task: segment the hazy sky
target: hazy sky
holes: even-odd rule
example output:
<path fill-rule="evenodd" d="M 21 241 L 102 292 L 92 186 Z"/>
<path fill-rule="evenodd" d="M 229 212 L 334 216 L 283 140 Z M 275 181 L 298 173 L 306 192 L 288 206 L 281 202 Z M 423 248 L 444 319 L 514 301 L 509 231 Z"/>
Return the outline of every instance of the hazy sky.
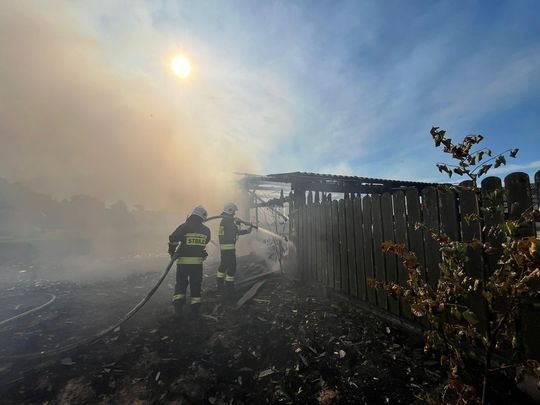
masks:
<path fill-rule="evenodd" d="M 434 148 L 428 132 L 433 124 L 447 129 L 451 137 L 482 132 L 494 151 L 518 146 L 522 151 L 512 168 L 534 172 L 540 168 L 540 1 L 241 1 L 48 1 L 2 1 L 0 7 L 0 176 L 25 182 L 58 194 L 89 190 L 102 197 L 140 200 L 151 206 L 165 206 L 185 199 L 185 190 L 194 190 L 200 200 L 232 171 L 270 173 L 299 170 L 400 179 L 440 179 L 433 165 L 442 157 Z M 179 52 L 189 56 L 193 65 L 193 76 L 185 82 L 172 75 L 167 63 Z"/>

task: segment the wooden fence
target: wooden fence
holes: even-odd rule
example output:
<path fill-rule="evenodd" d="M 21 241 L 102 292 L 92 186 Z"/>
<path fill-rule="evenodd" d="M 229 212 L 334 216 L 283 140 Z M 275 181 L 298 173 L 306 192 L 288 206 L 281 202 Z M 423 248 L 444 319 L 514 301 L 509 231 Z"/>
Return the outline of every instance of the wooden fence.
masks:
<path fill-rule="evenodd" d="M 306 203 L 295 207 L 293 235 L 297 248 L 299 270 L 304 278 L 319 282 L 342 293 L 368 302 L 399 317 L 411 319 L 411 314 L 400 300 L 390 297 L 383 291 L 370 288 L 366 282 L 370 277 L 382 281 L 398 281 L 405 282 L 407 274 L 401 262 L 392 254 L 384 254 L 381 249 L 382 241 L 389 240 L 402 243 L 416 253 L 425 271 L 428 282 L 435 285 L 439 276 L 439 265 L 441 258 L 438 243 L 422 228 L 416 229 L 416 223 L 422 223 L 429 229 L 444 233 L 453 239 L 466 242 L 477 238 L 500 246 L 501 240 L 483 233 L 483 226 L 501 223 L 505 217 L 513 219 L 519 217 L 523 211 L 539 201 L 540 175 L 538 171 L 532 189 L 529 177 L 526 173 L 512 173 L 504 178 L 504 183 L 497 177 L 486 177 L 481 184 L 482 191 L 479 195 L 470 191 L 442 191 L 434 187 L 426 187 L 420 194 L 415 187 L 390 193 L 365 195 L 346 194 L 343 199 L 334 200 L 330 196 L 308 191 Z M 540 313 L 537 304 L 524 308 L 522 318 L 524 343 L 533 357 L 540 358 L 540 323 L 535 321 Z M 480 278 L 494 270 L 497 262 L 497 251 L 487 254 L 470 249 L 466 271 L 472 276 Z M 486 322 L 483 299 L 479 296 L 471 300 L 471 305 L 479 317 L 482 325 Z M 497 203 L 503 203 L 507 210 L 504 215 L 479 209 Z M 487 197 L 488 193 L 504 187 L 507 193 L 500 193 L 499 201 L 492 202 Z M 524 236 L 536 234 L 535 223 L 520 230 Z M 482 220 L 467 222 L 462 219 L 468 214 L 479 214 Z"/>

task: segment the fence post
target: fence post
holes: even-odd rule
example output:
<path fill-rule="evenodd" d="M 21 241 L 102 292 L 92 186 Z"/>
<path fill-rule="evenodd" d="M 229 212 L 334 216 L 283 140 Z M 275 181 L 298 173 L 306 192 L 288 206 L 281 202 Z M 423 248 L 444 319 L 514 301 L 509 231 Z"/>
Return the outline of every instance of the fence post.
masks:
<path fill-rule="evenodd" d="M 362 213 L 363 221 L 363 226 L 364 246 L 363 246 L 365 269 L 366 280 L 375 278 L 373 254 L 373 244 L 372 221 L 372 200 L 370 195 L 365 195 L 362 200 L 363 215 Z M 376 291 L 374 288 L 367 286 L 367 297 L 370 303 L 377 305 Z"/>
<path fill-rule="evenodd" d="M 383 241 L 395 241 L 394 230 L 394 217 L 392 200 L 392 196 L 388 193 L 384 193 L 381 198 L 381 213 L 383 233 Z M 384 253 L 385 273 L 386 282 L 397 282 L 397 263 L 395 254 L 391 253 Z M 399 316 L 399 302 L 397 298 L 387 294 L 388 307 L 391 312 Z"/>

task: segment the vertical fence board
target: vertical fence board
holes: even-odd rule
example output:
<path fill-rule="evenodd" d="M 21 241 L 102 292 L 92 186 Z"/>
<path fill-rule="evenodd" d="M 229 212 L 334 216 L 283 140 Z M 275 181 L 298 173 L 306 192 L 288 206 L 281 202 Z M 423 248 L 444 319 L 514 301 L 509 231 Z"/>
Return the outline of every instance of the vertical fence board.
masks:
<path fill-rule="evenodd" d="M 536 202 L 536 209 L 540 209 L 540 170 L 536 172 L 534 177 L 535 179 Z M 540 231 L 540 221 L 539 221 L 535 224 L 536 226 L 537 237 L 539 237 Z"/>
<path fill-rule="evenodd" d="M 505 177 L 504 183 L 507 191 L 509 216 L 510 219 L 518 219 L 521 215 L 521 214 L 532 206 L 531 190 L 530 187 L 529 177 L 526 173 L 516 172 L 517 173 L 512 173 Z M 519 235 L 524 237 L 529 236 L 535 236 L 534 225 L 531 223 L 527 223 L 519 229 Z"/>
<path fill-rule="evenodd" d="M 324 285 L 328 285 L 327 281 L 328 279 L 327 246 L 328 234 L 327 235 L 326 224 L 327 220 L 326 215 L 326 206 L 325 197 L 323 194 L 322 202 L 319 207 L 320 215 L 320 239 L 321 261 L 322 272 L 321 277 L 321 281 Z"/>
<path fill-rule="evenodd" d="M 326 248 L 327 270 L 327 278 L 326 283 L 329 287 L 334 288 L 334 278 L 333 255 L 333 243 L 332 224 L 331 205 L 331 201 L 326 201 L 324 205 L 326 222 L 325 221 L 326 233 L 327 237 L 325 242 Z"/>
<path fill-rule="evenodd" d="M 375 277 L 378 281 L 387 282 L 384 267 L 384 257 L 381 249 L 381 245 L 383 241 L 382 226 L 381 201 L 381 196 L 373 193 L 372 198 L 372 214 L 373 236 L 373 252 L 375 273 Z M 378 306 L 384 309 L 388 309 L 387 296 L 385 291 L 377 288 L 376 293 Z"/>
<path fill-rule="evenodd" d="M 398 190 L 393 196 L 393 197 L 395 232 L 395 242 L 399 244 L 403 244 L 406 248 L 411 249 L 408 242 L 407 231 L 406 202 L 404 193 Z M 397 259 L 397 279 L 401 285 L 406 285 L 408 278 L 408 271 L 405 267 L 402 260 Z M 411 313 L 402 297 L 399 299 L 400 307 L 400 315 L 409 319 L 411 318 Z"/>
<path fill-rule="evenodd" d="M 481 185 L 481 190 L 484 226 L 487 229 L 494 227 L 504 222 L 504 214 L 502 211 L 503 204 L 502 183 L 499 178 L 490 176 L 482 180 Z M 504 241 L 504 236 L 500 233 L 489 233 L 485 232 L 483 236 L 483 240 L 491 245 L 492 249 L 490 253 L 486 254 L 487 276 L 493 273 L 497 267 L 497 263 L 502 252 L 501 245 Z"/>
<path fill-rule="evenodd" d="M 362 202 L 363 210 L 363 223 L 364 247 L 363 245 L 366 280 L 375 278 L 373 254 L 373 244 L 372 221 L 372 200 L 370 195 L 364 196 Z M 375 304 L 377 303 L 375 290 L 371 287 L 367 287 L 367 297 L 370 303 Z"/>
<path fill-rule="evenodd" d="M 340 262 L 341 284 L 341 291 L 345 294 L 349 293 L 348 261 L 347 248 L 346 216 L 345 207 L 345 200 L 341 199 L 343 200 L 339 200 L 338 206 L 339 224 L 339 231 L 340 239 L 339 237 L 340 251 Z"/>
<path fill-rule="evenodd" d="M 305 274 L 304 251 L 305 240 L 304 237 L 305 226 L 304 219 L 304 211 L 303 207 L 296 208 L 296 218 L 297 216 L 296 227 L 297 241 L 296 245 L 297 249 L 298 267 L 300 274 L 300 278 L 303 279 Z"/>
<path fill-rule="evenodd" d="M 355 198 L 353 207 L 354 209 L 354 219 L 355 241 L 356 268 L 358 288 L 358 296 L 363 300 L 367 300 L 366 289 L 366 278 L 363 247 L 364 247 L 363 223 L 362 206 L 362 201 L 360 197 Z"/>
<path fill-rule="evenodd" d="M 338 201 L 334 200 L 331 207 L 332 222 L 333 244 L 334 242 L 333 250 L 333 254 L 334 262 L 333 266 L 334 272 L 334 288 L 337 290 L 341 290 L 342 280 L 341 282 L 340 255 L 340 239 L 339 228 Z"/>
<path fill-rule="evenodd" d="M 417 230 L 417 224 L 423 223 L 422 222 L 420 203 L 420 197 L 417 189 L 413 188 L 407 188 L 406 193 L 407 219 L 407 234 L 409 242 L 409 247 L 416 255 L 420 264 L 422 265 L 424 272 L 426 268 L 425 261 L 424 236 L 424 231 L 420 226 Z"/>
<path fill-rule="evenodd" d="M 426 272 L 427 279 L 431 286 L 435 287 L 440 274 L 439 267 L 441 256 L 438 242 L 432 237 L 431 233 L 433 232 L 437 234 L 439 233 L 439 216 L 437 190 L 432 187 L 426 187 L 422 193 L 423 221 L 424 226 L 427 228 L 424 233 L 425 258 Z"/>
<path fill-rule="evenodd" d="M 316 228 L 315 230 L 314 211 L 314 206 L 312 202 L 308 207 L 308 211 L 309 215 L 308 219 L 309 223 L 309 236 L 310 244 L 309 255 L 308 259 L 310 264 L 310 280 L 316 280 L 316 265 L 315 254 L 316 250 L 315 243 L 315 236 Z"/>
<path fill-rule="evenodd" d="M 461 229 L 463 242 L 470 242 L 474 240 L 481 240 L 481 226 L 480 221 L 470 216 L 476 217 L 480 214 L 478 197 L 476 192 L 471 190 L 461 189 L 459 192 L 459 204 L 461 216 Z M 468 260 L 465 264 L 465 270 L 466 274 L 474 278 L 482 280 L 484 279 L 482 252 L 480 248 L 473 249 L 470 245 L 467 249 Z M 476 313 L 479 320 L 479 330 L 485 331 L 488 323 L 487 314 L 487 308 L 480 292 L 472 293 L 469 303 L 472 310 Z M 470 187 L 474 184 L 470 181 L 460 183 L 465 187 Z"/>
<path fill-rule="evenodd" d="M 321 207 L 319 203 L 319 191 L 315 195 L 315 202 L 313 205 L 313 223 L 315 230 L 314 236 L 315 238 L 315 251 L 313 252 L 315 256 L 315 268 L 316 280 L 320 282 L 322 280 L 321 273 L 321 250 L 320 243 L 321 239 L 320 216 L 319 217 Z"/>
<path fill-rule="evenodd" d="M 347 244 L 348 264 L 349 286 L 349 294 L 355 297 L 358 297 L 358 286 L 356 266 L 355 241 L 354 228 L 355 224 L 353 204 L 354 200 L 354 194 L 352 194 L 350 199 L 345 200 L 346 224 Z"/>
<path fill-rule="evenodd" d="M 325 246 L 326 234 L 325 230 L 325 226 L 324 209 L 322 201 L 319 205 L 318 209 L 319 217 L 318 215 L 319 225 L 319 248 L 320 252 L 319 253 L 320 277 L 321 277 L 320 281 L 325 284 L 326 280 L 326 275 L 327 271 L 326 267 Z"/>
<path fill-rule="evenodd" d="M 536 191 L 536 208 L 540 208 L 540 170 L 538 170 L 534 175 L 534 188 Z"/>
<path fill-rule="evenodd" d="M 440 228 L 441 232 L 449 236 L 453 241 L 460 241 L 460 235 L 457 208 L 457 197 L 455 191 L 440 191 L 438 192 L 440 207 Z"/>
<path fill-rule="evenodd" d="M 384 193 L 381 198 L 381 213 L 383 233 L 383 241 L 395 241 L 394 232 L 394 217 L 392 200 L 392 196 L 388 193 Z M 392 253 L 384 253 L 385 273 L 385 277 L 387 282 L 397 282 L 397 265 L 396 256 Z M 388 307 L 391 312 L 399 316 L 399 302 L 397 298 L 387 294 Z"/>
<path fill-rule="evenodd" d="M 516 172 L 505 177 L 504 181 L 507 192 L 508 199 L 509 219 L 519 219 L 521 214 L 532 206 L 532 198 L 530 186 L 529 177 L 526 173 Z M 533 358 L 540 358 L 540 328 L 538 325 L 538 317 L 540 310 L 534 306 L 538 303 L 538 299 L 536 302 L 523 302 L 521 306 L 521 328 L 522 340 L 524 344 L 527 356 Z M 536 234 L 533 223 L 526 223 L 517 231 L 520 237 L 536 236 Z"/>

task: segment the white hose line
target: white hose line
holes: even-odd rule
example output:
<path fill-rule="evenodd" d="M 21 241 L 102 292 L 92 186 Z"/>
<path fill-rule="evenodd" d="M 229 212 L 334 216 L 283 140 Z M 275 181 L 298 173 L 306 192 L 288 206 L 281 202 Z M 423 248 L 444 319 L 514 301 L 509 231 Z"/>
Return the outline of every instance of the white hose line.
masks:
<path fill-rule="evenodd" d="M 0 321 L 0 327 L 14 321 L 36 312 L 46 307 L 56 300 L 56 295 L 55 295 L 51 293 L 44 293 L 52 297 L 47 302 L 39 306 L 33 308 L 27 311 L 7 319 Z"/>

